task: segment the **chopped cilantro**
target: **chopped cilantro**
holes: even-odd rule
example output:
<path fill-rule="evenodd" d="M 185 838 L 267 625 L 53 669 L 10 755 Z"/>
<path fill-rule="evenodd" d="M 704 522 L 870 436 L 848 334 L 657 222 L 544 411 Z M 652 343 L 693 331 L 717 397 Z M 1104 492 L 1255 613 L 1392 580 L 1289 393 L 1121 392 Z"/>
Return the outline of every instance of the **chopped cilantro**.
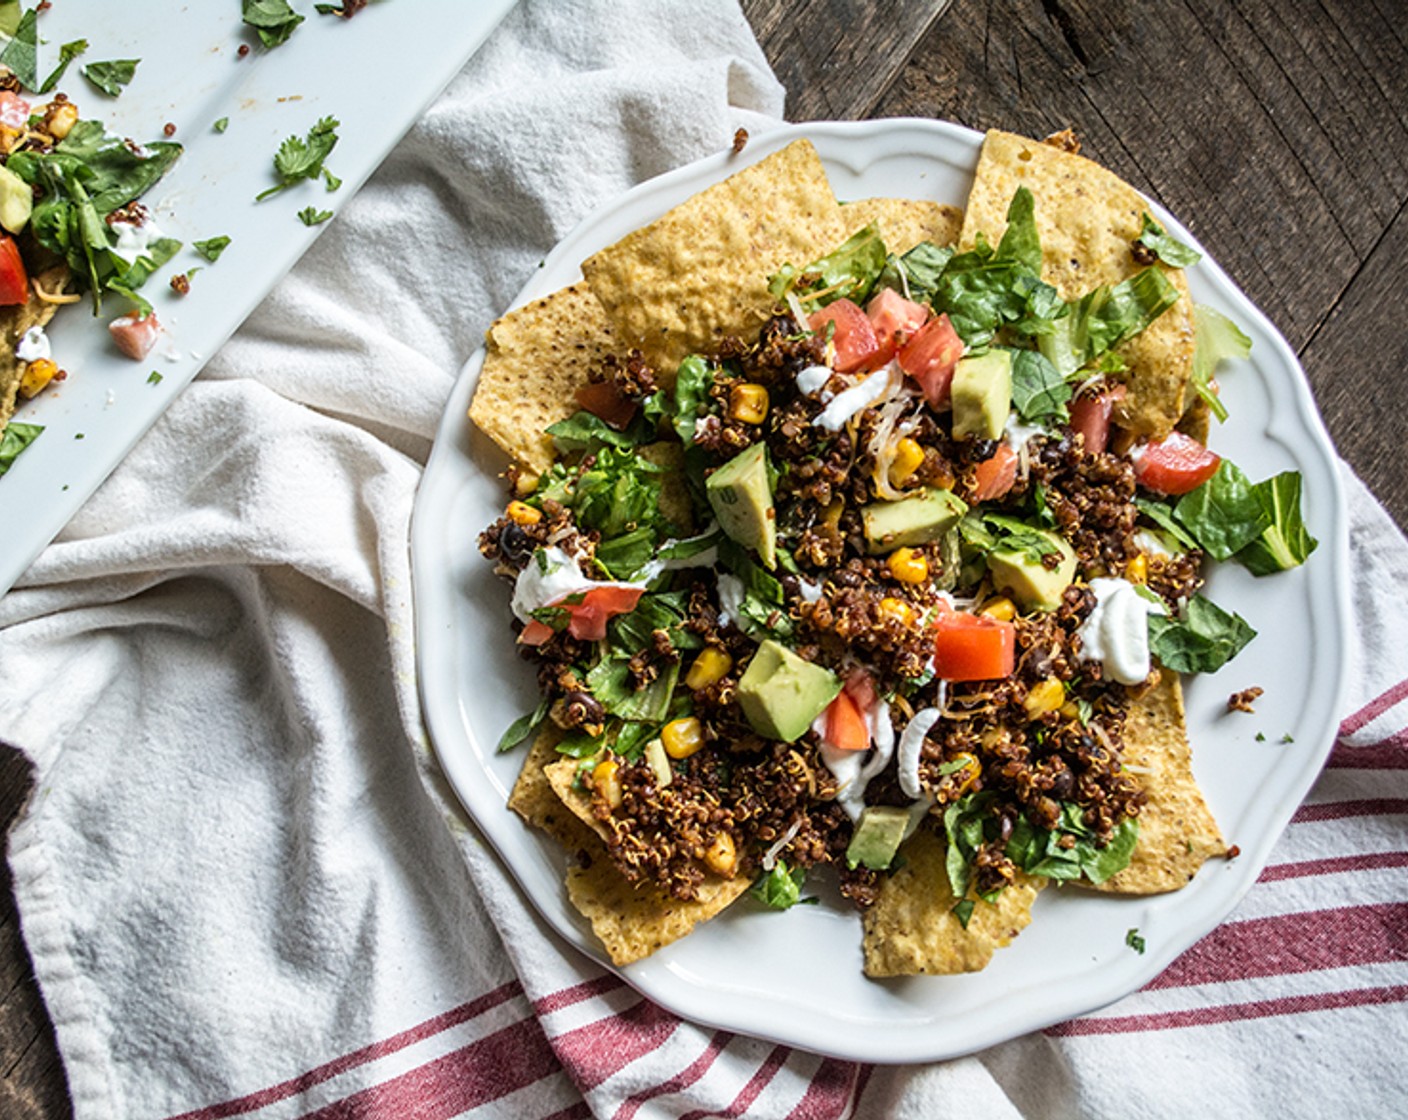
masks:
<path fill-rule="evenodd" d="M 752 896 L 770 908 L 784 910 L 798 904 L 815 904 L 818 900 L 814 898 L 802 898 L 800 893 L 807 872 L 802 866 L 789 869 L 785 861 L 778 859 L 771 871 L 760 878 L 750 890 Z"/>
<path fill-rule="evenodd" d="M 342 184 L 342 180 L 336 176 L 328 169 L 324 167 L 323 174 L 326 184 L 326 188 L 329 193 L 338 190 Z"/>
<path fill-rule="evenodd" d="M 153 385 L 157 385 L 163 380 L 163 376 L 159 371 L 153 370 L 147 379 L 147 383 Z"/>
<path fill-rule="evenodd" d="M 192 245 L 193 249 L 208 261 L 214 264 L 218 259 L 231 242 L 230 237 L 223 235 L 207 239 L 194 241 Z"/>
<path fill-rule="evenodd" d="M 85 438 L 85 433 L 80 432 L 75 434 L 74 439 L 77 440 L 81 440 Z"/>
<path fill-rule="evenodd" d="M 1288 733 L 1282 735 L 1278 741 L 1283 744 L 1289 744 L 1294 742 L 1294 738 Z"/>
<path fill-rule="evenodd" d="M 285 139 L 274 159 L 274 169 L 281 182 L 256 196 L 256 201 L 260 201 L 302 180 L 315 179 L 323 173 L 323 162 L 338 142 L 336 130 L 340 123 L 336 118 L 328 116 L 320 119 L 309 131 L 305 138 L 291 136 Z"/>
<path fill-rule="evenodd" d="M 329 210 L 319 210 L 311 205 L 298 212 L 298 217 L 304 225 L 309 227 L 320 224 L 328 220 L 333 216 L 333 212 Z"/>
<path fill-rule="evenodd" d="M 219 133 L 223 133 L 227 130 L 229 123 L 229 117 L 225 116 L 216 120 L 212 126 L 215 132 Z"/>
<path fill-rule="evenodd" d="M 305 18 L 293 11 L 286 0 L 242 0 L 242 10 L 243 22 L 256 30 L 263 45 L 271 49 L 285 43 Z"/>
<path fill-rule="evenodd" d="M 1260 742 L 1266 742 L 1266 736 L 1264 732 L 1257 732 L 1255 737 L 1255 741 Z"/>
<path fill-rule="evenodd" d="M 1144 954 L 1146 947 L 1145 939 L 1141 936 L 1137 928 L 1132 928 L 1127 931 L 1125 941 L 1128 946 L 1139 954 Z"/>
<path fill-rule="evenodd" d="M 117 97 L 122 93 L 124 87 L 133 80 L 139 59 L 125 59 L 93 62 L 83 67 L 81 72 L 86 79 L 108 96 Z"/>

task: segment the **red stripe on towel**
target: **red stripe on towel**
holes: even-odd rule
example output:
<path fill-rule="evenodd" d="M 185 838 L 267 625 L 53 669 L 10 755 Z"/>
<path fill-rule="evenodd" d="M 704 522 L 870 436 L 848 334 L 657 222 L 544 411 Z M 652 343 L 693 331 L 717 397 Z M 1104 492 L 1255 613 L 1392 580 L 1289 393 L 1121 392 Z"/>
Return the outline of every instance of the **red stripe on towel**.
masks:
<path fill-rule="evenodd" d="M 1149 990 L 1224 982 L 1248 978 L 1297 974 L 1356 965 L 1408 960 L 1408 901 L 1293 913 L 1274 917 L 1226 923 L 1193 946 L 1145 988 Z"/>
<path fill-rule="evenodd" d="M 1310 823 L 1337 820 L 1363 816 L 1390 815 L 1408 813 L 1408 799 L 1367 799 L 1363 800 L 1329 802 L 1302 805 L 1295 813 L 1291 820 L 1292 824 Z"/>
<path fill-rule="evenodd" d="M 1408 769 L 1408 729 L 1402 729 L 1379 741 L 1361 746 L 1354 746 L 1341 741 L 1335 745 L 1327 762 L 1327 768 L 1338 769 L 1384 769 L 1393 770 Z"/>
<path fill-rule="evenodd" d="M 555 1037 L 552 1044 L 562 1063 L 583 1092 L 599 1085 L 638 1058 L 662 1045 L 680 1027 L 680 1020 L 647 1000 L 643 999 L 624 1011 Z"/>
<path fill-rule="evenodd" d="M 728 1107 L 721 1112 L 697 1110 L 683 1114 L 679 1120 L 702 1120 L 706 1117 L 717 1117 L 721 1120 L 732 1120 L 744 1114 L 772 1080 L 793 1051 L 789 1048 L 778 1044 L 772 1051 Z"/>
<path fill-rule="evenodd" d="M 623 987 L 624 983 L 620 978 L 609 972 L 595 978 L 552 993 L 533 1002 L 534 1009 L 539 1016 L 547 1015 L 564 1008 L 607 993 Z"/>
<path fill-rule="evenodd" d="M 677 1075 L 656 1085 L 638 1092 L 626 1099 L 615 1114 L 614 1120 L 631 1120 L 643 1104 L 660 1096 L 676 1093 L 694 1084 L 711 1068 L 722 1051 L 735 1036 L 728 1032 L 721 1031 L 714 1034 L 703 1052 L 687 1067 Z"/>
<path fill-rule="evenodd" d="M 242 1097 L 183 1113 L 169 1120 L 215 1120 L 257 1110 L 282 1100 L 288 1099 L 347 1071 L 389 1055 L 477 1017 L 509 1000 L 522 995 L 522 986 L 515 980 L 414 1027 L 320 1065 L 298 1076 Z"/>
<path fill-rule="evenodd" d="M 1258 878 L 1258 882 L 1270 882 L 1321 875 L 1389 868 L 1408 867 L 1408 851 L 1389 851 L 1354 855 L 1280 864 L 1266 867 Z"/>
<path fill-rule="evenodd" d="M 489 1104 L 561 1071 L 555 1055 L 537 1019 L 529 1018 L 398 1076 L 355 1093 L 306 1115 L 302 1120 L 364 1120 L 368 1117 L 414 1117 L 418 1120 L 447 1120 L 471 1109 Z"/>
<path fill-rule="evenodd" d="M 829 1058 L 823 1061 L 816 1072 L 803 1098 L 788 1116 L 786 1120 L 838 1120 L 845 1115 L 856 1088 L 861 1068 L 855 1063 Z"/>
<path fill-rule="evenodd" d="M 1350 735 L 1365 726 L 1375 718 L 1408 696 L 1408 678 L 1392 686 L 1379 696 L 1368 702 L 1365 706 L 1342 721 L 1338 732 L 1341 737 Z"/>
<path fill-rule="evenodd" d="M 1269 1017 L 1408 1002 L 1408 985 L 1393 986 L 1291 996 L 1276 999 L 1213 1006 L 1182 1011 L 1102 1018 L 1076 1019 L 1046 1029 L 1044 1033 L 1053 1037 L 1103 1035 L 1186 1028 Z"/>

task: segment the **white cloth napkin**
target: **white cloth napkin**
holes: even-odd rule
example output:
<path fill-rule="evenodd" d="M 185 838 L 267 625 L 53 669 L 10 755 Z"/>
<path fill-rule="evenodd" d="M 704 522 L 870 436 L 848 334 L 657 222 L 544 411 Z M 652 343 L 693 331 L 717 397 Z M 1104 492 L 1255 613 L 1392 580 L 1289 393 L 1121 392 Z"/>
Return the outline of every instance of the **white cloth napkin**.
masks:
<path fill-rule="evenodd" d="M 744 1116 L 748 1117 L 1318 1115 L 1318 1100 L 1348 1101 L 1372 1115 L 1399 1099 L 1391 1068 L 1405 1047 L 1408 828 L 1408 659 L 1400 647 L 1408 545 L 1352 479 L 1360 637 L 1344 745 L 1239 914 L 1151 987 L 1101 1014 L 952 1063 L 904 1068 L 858 1066 L 682 1023 L 549 935 L 459 810 L 437 770 L 419 720 L 406 532 L 417 478 L 454 375 L 548 249 L 590 210 L 640 180 L 726 146 L 740 124 L 757 131 L 780 118 L 784 98 L 737 7 L 723 0 L 523 2 L 319 241 L 0 604 L 0 736 L 33 759 L 38 785 L 9 842 L 22 926 L 65 1062 L 77 1120 L 150 1117 Z"/>

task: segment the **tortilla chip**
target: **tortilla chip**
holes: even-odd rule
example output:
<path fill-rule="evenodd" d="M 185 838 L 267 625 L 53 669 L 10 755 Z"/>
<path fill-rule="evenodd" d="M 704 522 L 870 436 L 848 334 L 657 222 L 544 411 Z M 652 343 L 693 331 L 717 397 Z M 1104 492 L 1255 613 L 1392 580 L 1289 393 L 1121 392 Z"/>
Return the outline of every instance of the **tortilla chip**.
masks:
<path fill-rule="evenodd" d="M 1139 839 L 1129 866 L 1094 889 L 1117 893 L 1140 895 L 1170 892 L 1184 887 L 1208 858 L 1226 855 L 1227 849 L 1217 825 L 1193 776 L 1182 695 L 1178 674 L 1164 668 L 1156 685 L 1132 703 L 1125 729 L 1124 762 L 1135 771 L 1149 799 L 1141 811 Z"/>
<path fill-rule="evenodd" d="M 809 140 L 800 140 L 689 199 L 654 222 L 589 258 L 582 266 L 587 281 L 604 308 L 623 349 L 639 348 L 666 384 L 671 384 L 680 359 L 693 352 L 713 353 L 724 335 L 751 336 L 774 301 L 767 290 L 768 277 L 786 263 L 805 265 L 832 250 L 845 236 L 841 213 L 816 152 Z"/>
<path fill-rule="evenodd" d="M 1103 284 L 1117 284 L 1141 270 L 1129 248 L 1142 231 L 1142 215 L 1150 206 L 1133 188 L 1099 165 L 1057 147 L 995 130 L 986 134 L 966 212 L 959 244 L 971 249 L 980 230 L 995 246 L 1006 228 L 1006 213 L 1016 189 L 1025 184 L 1035 197 L 1035 218 L 1043 252 L 1043 279 L 1055 286 L 1065 300 L 1072 300 Z M 1129 395 L 1115 406 L 1115 423 L 1156 440 L 1170 433 L 1182 415 L 1194 349 L 1193 305 L 1181 270 L 1165 269 L 1182 297 L 1147 329 L 1116 349 L 1129 364 Z"/>
<path fill-rule="evenodd" d="M 564 757 L 555 749 L 560 734 L 553 728 L 542 731 L 534 740 L 508 800 L 508 806 L 522 817 L 526 823 L 545 832 L 559 842 L 569 853 L 578 851 L 595 840 L 593 833 L 566 804 L 554 787 L 547 773 L 547 767 L 562 761 Z"/>
<path fill-rule="evenodd" d="M 902 254 L 927 239 L 942 247 L 957 243 L 963 220 L 963 210 L 933 201 L 886 198 L 868 198 L 845 204 L 842 209 L 842 218 L 851 234 L 872 222 L 876 222 L 888 252 Z"/>
<path fill-rule="evenodd" d="M 59 305 L 39 300 L 33 293 L 32 289 L 26 304 L 0 308 L 0 433 L 7 426 L 16 408 L 18 391 L 28 363 L 16 357 L 14 351 L 23 336 L 31 327 L 48 325 Z M 71 274 L 65 265 L 59 265 L 34 277 L 35 282 L 43 286 L 46 291 L 55 293 L 65 291 Z"/>
<path fill-rule="evenodd" d="M 590 793 L 576 785 L 577 759 L 559 757 L 558 761 L 545 766 L 545 774 L 555 796 L 569 809 L 576 819 L 585 825 L 605 844 L 611 839 L 610 828 L 593 814 Z"/>
<path fill-rule="evenodd" d="M 553 442 L 544 430 L 579 410 L 574 395 L 613 348 L 611 331 L 602 308 L 585 284 L 579 283 L 510 312 L 495 322 L 486 334 L 487 354 L 468 416 L 510 456 L 539 474 L 551 465 L 554 455 Z"/>
<path fill-rule="evenodd" d="M 696 925 L 717 915 L 751 886 L 746 879 L 710 880 L 700 887 L 700 897 L 693 901 L 681 901 L 654 887 L 636 887 L 626 880 L 602 853 L 601 858 L 593 860 L 589 866 L 570 868 L 567 878 L 568 895 L 574 906 L 591 922 L 593 931 L 606 949 L 613 965 L 630 964 L 689 934 Z"/>
<path fill-rule="evenodd" d="M 1029 922 L 1032 903 L 1046 880 L 1020 874 L 1012 885 L 1002 891 L 995 903 L 976 902 L 966 930 L 952 911 L 955 902 L 945 868 L 946 845 L 928 829 L 920 829 L 900 849 L 906 863 L 885 880 L 876 903 L 863 914 L 864 972 L 874 978 L 921 974 L 944 975 L 978 971 L 987 966 L 997 948 L 1008 945 Z"/>
<path fill-rule="evenodd" d="M 1178 430 L 1191 437 L 1206 446 L 1209 438 L 1212 412 L 1209 405 L 1199 394 L 1194 396 L 1178 425 Z"/>

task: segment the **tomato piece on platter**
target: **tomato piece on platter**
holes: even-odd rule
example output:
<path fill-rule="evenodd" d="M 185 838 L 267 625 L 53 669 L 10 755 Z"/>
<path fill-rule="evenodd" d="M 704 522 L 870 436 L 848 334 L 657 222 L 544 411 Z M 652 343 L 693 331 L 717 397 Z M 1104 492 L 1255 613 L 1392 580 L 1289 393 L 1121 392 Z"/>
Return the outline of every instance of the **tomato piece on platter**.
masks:
<path fill-rule="evenodd" d="M 1167 495 L 1181 495 L 1190 492 L 1212 477 L 1221 462 L 1220 456 L 1186 434 L 1175 431 L 1158 442 L 1147 444 L 1133 455 L 1136 480 L 1148 490 Z"/>
<path fill-rule="evenodd" d="M 594 587 L 567 597 L 575 600 L 580 594 L 580 601 L 555 603 L 569 612 L 568 632 L 574 637 L 580 640 L 600 641 L 606 636 L 606 622 L 613 616 L 634 610 L 644 588 L 613 586 Z"/>
<path fill-rule="evenodd" d="M 155 314 L 152 313 L 140 318 L 134 314 L 122 316 L 109 324 L 110 333 L 116 346 L 125 356 L 138 361 L 144 359 L 154 346 L 158 337 L 163 332 Z"/>
<path fill-rule="evenodd" d="M 29 297 L 29 287 L 27 273 L 18 248 L 14 240 L 9 237 L 2 237 L 0 241 L 0 305 L 9 306 L 26 304 Z"/>
<path fill-rule="evenodd" d="M 927 322 L 899 351 L 897 359 L 901 369 L 918 383 L 930 405 L 938 412 L 950 408 L 950 391 L 955 366 L 963 354 L 964 344 L 945 313 Z"/>
<path fill-rule="evenodd" d="M 32 110 L 30 102 L 7 90 L 0 92 L 0 126 L 20 132 L 27 126 Z"/>
<path fill-rule="evenodd" d="M 991 457 L 978 464 L 975 470 L 975 483 L 973 497 L 975 503 L 1000 499 L 1006 495 L 1016 481 L 1019 457 L 1008 443 L 998 443 L 997 449 Z"/>
<path fill-rule="evenodd" d="M 935 630 L 935 673 L 939 678 L 950 681 L 973 681 L 1002 679 L 1011 675 L 1015 666 L 1015 627 L 1011 622 L 954 611 L 943 611 L 939 615 Z"/>
<path fill-rule="evenodd" d="M 1114 404 L 1126 396 L 1126 387 L 1121 384 L 1099 392 L 1080 395 L 1070 403 L 1070 426 L 1073 432 L 1083 435 L 1085 454 L 1099 454 L 1107 448 L 1111 412 Z"/>
<path fill-rule="evenodd" d="M 870 745 L 870 735 L 861 707 L 848 691 L 842 690 L 827 708 L 825 713 L 826 741 L 838 749 L 848 751 L 865 751 Z"/>
<path fill-rule="evenodd" d="M 811 330 L 818 333 L 824 333 L 828 324 L 834 324 L 833 342 L 835 354 L 833 367 L 836 371 L 846 373 L 873 368 L 881 363 L 881 348 L 870 320 L 858 305 L 847 299 L 838 299 L 810 315 L 808 323 Z"/>
<path fill-rule="evenodd" d="M 908 300 L 893 289 L 886 288 L 872 298 L 865 311 L 873 327 L 884 361 L 888 361 L 908 340 L 916 334 L 928 319 L 929 309 L 924 305 Z"/>
<path fill-rule="evenodd" d="M 637 404 L 625 396 L 613 385 L 608 382 L 591 382 L 576 390 L 575 398 L 580 407 L 596 416 L 613 429 L 622 430 L 629 425 L 637 410 Z"/>
<path fill-rule="evenodd" d="M 550 626 L 534 618 L 525 625 L 518 638 L 519 644 L 535 647 L 540 646 L 550 639 L 554 632 Z"/>

